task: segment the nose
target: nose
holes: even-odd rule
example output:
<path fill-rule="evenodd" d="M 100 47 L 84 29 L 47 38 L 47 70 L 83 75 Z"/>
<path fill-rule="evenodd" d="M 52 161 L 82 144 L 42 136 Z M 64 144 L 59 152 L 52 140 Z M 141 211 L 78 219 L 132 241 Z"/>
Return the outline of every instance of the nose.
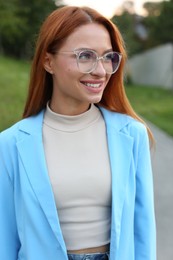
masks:
<path fill-rule="evenodd" d="M 105 70 L 101 59 L 98 59 L 95 69 L 90 73 L 93 75 L 102 76 L 102 77 L 106 75 L 106 70 Z"/>

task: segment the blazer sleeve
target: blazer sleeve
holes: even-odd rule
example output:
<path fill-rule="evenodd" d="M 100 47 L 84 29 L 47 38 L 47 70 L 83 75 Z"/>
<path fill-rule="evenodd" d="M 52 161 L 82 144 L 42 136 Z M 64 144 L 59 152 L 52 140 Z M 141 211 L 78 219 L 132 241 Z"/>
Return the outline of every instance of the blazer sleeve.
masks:
<path fill-rule="evenodd" d="M 12 165 L 13 163 L 12 156 L 10 156 L 10 149 L 3 134 L 0 134 L 0 259 L 7 260 L 17 260 L 18 258 L 18 251 L 20 246 L 16 222 L 15 212 L 14 195 L 15 191 L 13 187 L 13 181 L 11 177 L 10 176 L 13 167 Z"/>
<path fill-rule="evenodd" d="M 148 136 L 146 128 L 142 126 L 139 132 L 140 132 L 137 139 L 136 160 L 136 188 L 135 209 L 134 226 L 135 248 L 135 260 L 156 260 L 156 231 L 155 224 L 154 203 L 153 184 L 151 163 L 150 150 Z"/>

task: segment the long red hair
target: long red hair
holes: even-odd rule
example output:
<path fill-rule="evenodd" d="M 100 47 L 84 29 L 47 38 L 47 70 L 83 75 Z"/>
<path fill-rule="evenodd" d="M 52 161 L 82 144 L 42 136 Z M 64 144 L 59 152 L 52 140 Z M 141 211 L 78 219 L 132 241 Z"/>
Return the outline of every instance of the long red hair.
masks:
<path fill-rule="evenodd" d="M 47 18 L 41 27 L 36 46 L 36 49 L 32 64 L 28 94 L 24 110 L 23 117 L 25 118 L 38 113 L 44 108 L 46 107 L 47 101 L 51 99 L 53 87 L 52 77 L 43 67 L 45 56 L 47 52 L 53 54 L 61 47 L 65 39 L 78 27 L 90 23 L 97 23 L 103 25 L 109 33 L 111 40 L 113 50 L 122 53 L 122 58 L 120 66 L 117 72 L 112 75 L 106 87 L 99 105 L 116 112 L 127 114 L 144 123 L 142 119 L 137 115 L 131 106 L 126 95 L 124 85 L 124 68 L 127 58 L 123 40 L 121 35 L 116 25 L 96 11 L 88 7 L 84 7 L 66 6 L 53 11 Z M 152 140 L 152 135 L 149 129 L 147 130 Z"/>

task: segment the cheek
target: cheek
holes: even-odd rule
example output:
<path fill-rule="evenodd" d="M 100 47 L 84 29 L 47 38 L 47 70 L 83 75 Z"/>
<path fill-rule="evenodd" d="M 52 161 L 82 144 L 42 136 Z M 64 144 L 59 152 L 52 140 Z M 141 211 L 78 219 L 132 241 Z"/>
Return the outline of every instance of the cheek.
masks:
<path fill-rule="evenodd" d="M 62 69 L 60 70 L 70 71 L 77 70 L 78 66 L 77 68 L 77 63 L 75 58 L 69 58 L 67 55 L 67 57 L 65 56 L 64 58 L 59 60 L 57 64 L 58 67 Z"/>
<path fill-rule="evenodd" d="M 77 66 L 77 64 L 70 62 L 72 63 L 64 64 L 62 69 L 61 67 L 61 75 L 59 76 L 63 75 L 65 75 L 63 76 L 67 79 L 65 80 L 72 80 L 70 81 L 77 80 L 83 75 L 79 70 Z"/>
<path fill-rule="evenodd" d="M 71 85 L 72 83 L 73 82 L 79 80 L 80 76 L 81 78 L 81 74 L 78 70 L 77 66 L 72 62 L 61 61 L 63 62 L 60 63 L 59 61 L 56 65 L 56 68 L 54 72 L 54 77 L 53 77 L 55 86 L 56 85 Z"/>
<path fill-rule="evenodd" d="M 59 73 L 57 73 L 61 76 L 62 75 L 66 75 L 67 78 L 68 76 L 71 77 L 75 76 L 78 71 L 78 69 L 76 65 L 73 63 L 65 62 L 61 64 L 57 67 L 57 71 L 59 71 Z"/>
<path fill-rule="evenodd" d="M 68 71 L 70 73 L 78 73 L 79 72 L 77 64 L 75 60 L 73 62 L 69 62 L 65 65 L 66 67 L 66 71 Z"/>

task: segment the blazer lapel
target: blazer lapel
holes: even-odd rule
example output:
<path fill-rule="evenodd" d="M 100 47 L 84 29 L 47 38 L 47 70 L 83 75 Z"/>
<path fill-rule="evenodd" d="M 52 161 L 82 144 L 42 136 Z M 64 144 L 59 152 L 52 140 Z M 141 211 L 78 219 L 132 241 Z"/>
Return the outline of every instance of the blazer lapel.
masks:
<path fill-rule="evenodd" d="M 120 235 L 121 227 L 121 219 L 124 201 L 126 193 L 126 187 L 128 183 L 129 174 L 130 170 L 130 165 L 132 157 L 133 142 L 133 138 L 126 134 L 121 131 L 129 122 L 128 117 L 122 115 L 117 113 L 112 113 L 102 108 L 100 108 L 106 123 L 107 133 L 108 146 L 112 175 L 112 215 L 111 238 L 111 254 L 115 255 L 119 244 Z"/>
<path fill-rule="evenodd" d="M 20 129 L 21 133 L 20 141 L 16 144 L 24 167 L 29 180 L 33 190 L 44 213 L 56 238 L 64 251 L 65 251 L 65 245 L 61 231 L 60 225 L 57 212 L 53 194 L 50 182 L 48 175 L 46 163 L 44 153 L 42 138 L 42 132 L 43 112 L 35 118 L 29 118 L 29 123 L 26 119 L 26 124 L 21 125 Z"/>

